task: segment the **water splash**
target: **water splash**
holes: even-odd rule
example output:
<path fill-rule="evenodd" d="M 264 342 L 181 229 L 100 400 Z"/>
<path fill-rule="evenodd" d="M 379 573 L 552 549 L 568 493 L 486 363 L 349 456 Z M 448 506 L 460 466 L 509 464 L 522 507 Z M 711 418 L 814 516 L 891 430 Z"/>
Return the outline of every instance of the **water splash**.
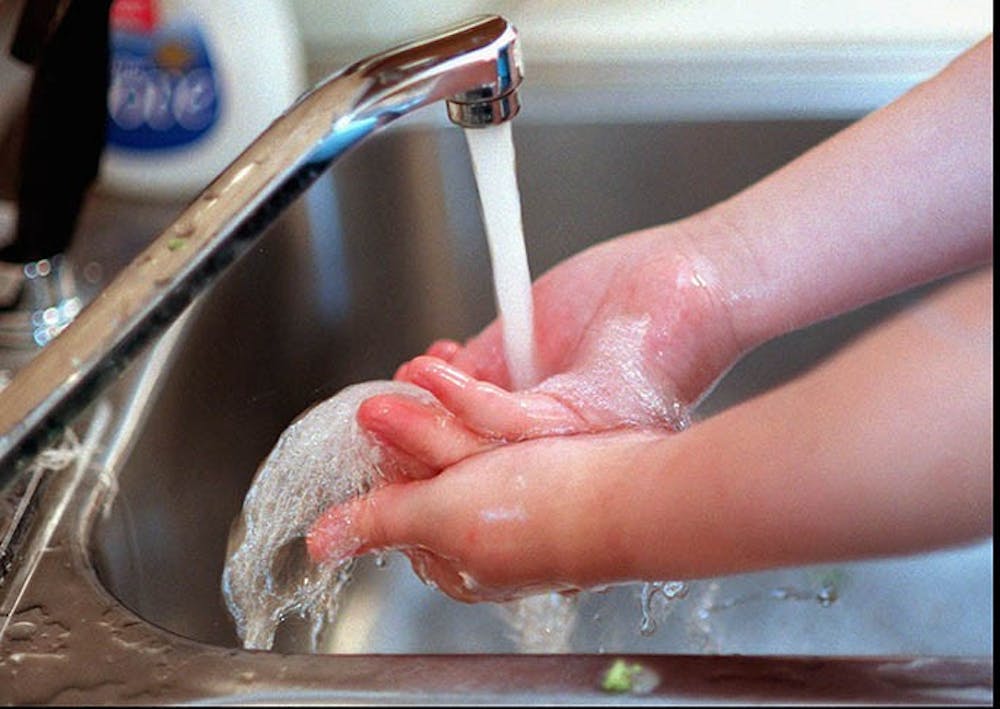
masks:
<path fill-rule="evenodd" d="M 356 411 L 363 401 L 375 395 L 390 393 L 407 395 L 426 402 L 435 401 L 430 393 L 413 385 L 395 382 L 378 381 L 350 386 L 304 413 L 286 429 L 258 471 L 230 533 L 229 546 L 222 581 L 222 591 L 240 637 L 246 648 L 271 649 L 278 626 L 293 613 L 310 625 L 312 650 L 316 652 L 321 632 L 335 617 L 338 600 L 350 577 L 351 562 L 313 564 L 307 556 L 305 538 L 313 523 L 330 507 L 367 492 L 382 480 L 380 450 L 362 431 L 356 421 Z"/>
<path fill-rule="evenodd" d="M 658 609 L 656 599 L 664 590 L 660 584 L 646 584 L 642 594 L 642 635 L 649 635 L 656 631 L 658 622 L 662 622 L 675 608 L 677 602 L 686 599 L 691 604 L 682 617 L 687 634 L 697 651 L 711 653 L 723 652 L 725 626 L 718 623 L 726 614 L 754 605 L 777 603 L 815 604 L 825 609 L 834 605 L 841 597 L 850 580 L 848 574 L 840 568 L 814 570 L 808 573 L 806 584 L 787 584 L 741 591 L 736 593 L 724 593 L 724 580 L 714 579 L 703 582 L 668 582 L 670 588 L 682 592 L 663 594 Z M 668 603 L 665 613 L 663 603 Z"/>
<path fill-rule="evenodd" d="M 567 595 L 553 592 L 529 596 L 519 600 L 501 604 L 500 608 L 520 652 L 531 653 L 569 653 L 572 649 L 571 639 L 577 623 L 577 595 Z"/>
<path fill-rule="evenodd" d="M 516 159 L 510 123 L 503 123 L 486 128 L 467 129 L 465 133 L 476 181 L 491 260 L 498 317 L 501 324 L 505 358 L 513 389 L 524 389 L 537 383 L 533 304 L 530 273 L 522 224 L 520 193 L 516 178 Z M 570 597 L 553 592 L 523 598 L 500 606 L 522 652 L 568 652 L 577 621 L 576 604 Z"/>
<path fill-rule="evenodd" d="M 641 610 L 641 618 L 640 631 L 642 635 L 649 636 L 655 633 L 659 623 L 663 621 L 676 607 L 676 602 L 682 600 L 687 597 L 690 590 L 689 583 L 682 581 L 660 581 L 645 583 L 641 590 L 640 602 Z"/>
<path fill-rule="evenodd" d="M 11 569 L 17 556 L 16 539 L 23 533 L 22 522 L 27 518 L 36 494 L 43 480 L 48 476 L 68 469 L 79 457 L 83 447 L 78 437 L 72 429 L 67 428 L 56 442 L 36 455 L 31 462 L 0 495 L 0 586 Z M 0 639 L 3 635 L 8 620 L 0 620 Z M 0 382 L 0 390 L 5 385 Z"/>

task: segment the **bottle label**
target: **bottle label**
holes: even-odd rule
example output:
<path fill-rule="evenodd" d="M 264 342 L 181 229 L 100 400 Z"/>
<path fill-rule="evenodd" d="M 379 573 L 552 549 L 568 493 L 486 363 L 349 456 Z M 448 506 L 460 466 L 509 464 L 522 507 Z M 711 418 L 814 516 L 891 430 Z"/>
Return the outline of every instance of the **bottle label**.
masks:
<path fill-rule="evenodd" d="M 203 34 L 193 19 L 181 17 L 160 23 L 152 0 L 116 0 L 112 8 L 111 23 L 111 73 L 108 99 L 109 119 L 107 141 L 110 146 L 142 151 L 170 149 L 191 144 L 207 135 L 219 119 L 220 97 L 219 83 Z"/>

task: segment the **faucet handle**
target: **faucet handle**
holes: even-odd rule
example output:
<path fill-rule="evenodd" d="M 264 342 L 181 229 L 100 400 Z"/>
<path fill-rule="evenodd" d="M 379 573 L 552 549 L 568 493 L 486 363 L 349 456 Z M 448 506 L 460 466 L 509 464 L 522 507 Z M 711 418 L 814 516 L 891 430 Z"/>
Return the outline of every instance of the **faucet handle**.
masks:
<path fill-rule="evenodd" d="M 62 0 L 32 0 L 24 2 L 12 42 L 10 46 L 10 55 L 15 58 L 27 64 L 35 64 L 53 29 L 57 26 L 66 7 Z"/>
<path fill-rule="evenodd" d="M 33 0 L 25 3 L 11 50 L 13 55 L 36 65 L 18 155 L 17 225 L 13 242 L 0 249 L 0 260 L 22 263 L 41 260 L 63 252 L 68 245 L 86 192 L 96 176 L 106 129 L 108 73 L 108 22 L 111 0 Z"/>

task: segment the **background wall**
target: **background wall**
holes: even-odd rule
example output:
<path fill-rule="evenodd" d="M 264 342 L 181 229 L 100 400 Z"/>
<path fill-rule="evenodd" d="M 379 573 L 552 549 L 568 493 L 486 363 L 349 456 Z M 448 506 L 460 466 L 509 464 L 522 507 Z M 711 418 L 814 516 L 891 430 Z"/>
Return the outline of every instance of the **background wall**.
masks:
<path fill-rule="evenodd" d="M 522 31 L 526 53 L 545 57 L 551 54 L 588 55 L 595 51 L 628 54 L 698 48 L 867 43 L 924 43 L 967 44 L 992 31 L 992 3 L 987 0 L 852 0 L 834 3 L 797 0 L 551 0 L 542 3 L 519 0 L 366 0 L 362 2 L 330 2 L 326 0 L 292 0 L 311 56 L 316 59 L 359 48 L 377 48 L 482 12 L 507 15 Z"/>
<path fill-rule="evenodd" d="M 328 2 L 324 0 L 292 0 L 307 52 L 312 82 L 366 55 L 477 14 L 498 13 L 510 18 L 520 30 L 527 81 L 521 120 L 693 120 L 709 115 L 717 118 L 856 117 L 885 104 L 939 70 L 955 56 L 992 31 L 992 4 L 987 0 L 854 0 L 836 3 L 784 0 L 554 0 L 539 3 L 522 0 L 367 0 L 363 2 Z M 532 93 L 544 89 L 545 101 L 533 101 Z"/>

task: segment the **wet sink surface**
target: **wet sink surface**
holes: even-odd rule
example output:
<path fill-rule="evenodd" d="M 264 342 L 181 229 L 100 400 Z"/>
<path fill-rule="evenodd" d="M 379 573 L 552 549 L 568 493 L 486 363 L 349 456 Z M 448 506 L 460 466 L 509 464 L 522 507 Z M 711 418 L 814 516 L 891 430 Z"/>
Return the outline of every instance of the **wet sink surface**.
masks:
<path fill-rule="evenodd" d="M 402 557 L 389 555 L 381 568 L 370 559 L 361 561 L 325 650 L 338 658 L 241 652 L 219 588 L 228 531 L 259 464 L 283 429 L 302 410 L 353 382 L 390 377 L 396 366 L 442 336 L 461 339 L 477 331 L 494 316 L 487 252 L 466 150 L 460 131 L 437 125 L 418 125 L 384 132 L 336 165 L 195 307 L 127 455 L 108 474 L 115 479 L 106 498 L 86 498 L 94 507 L 71 518 L 66 549 L 56 544 L 46 564 L 75 570 L 94 598 L 39 589 L 37 605 L 73 606 L 102 618 L 95 628 L 118 628 L 115 644 L 133 632 L 136 647 L 168 648 L 177 662 L 138 666 L 136 678 L 118 679 L 134 701 L 238 695 L 242 701 L 347 702 L 392 701 L 523 701 L 509 694 L 518 685 L 536 701 L 552 698 L 600 701 L 599 678 L 612 654 L 645 655 L 660 678 L 669 677 L 683 699 L 800 701 L 870 698 L 928 701 L 928 696 L 905 693 L 935 671 L 957 679 L 956 693 L 931 696 L 946 701 L 992 698 L 992 544 L 899 559 L 796 569 L 697 581 L 684 601 L 656 609 L 657 632 L 642 634 L 638 586 L 581 595 L 572 663 L 515 657 L 517 647 L 497 606 L 459 604 L 420 584 Z M 536 277 L 558 261 L 604 238 L 690 214 L 733 193 L 846 125 L 842 120 L 746 120 L 556 126 L 527 121 L 514 123 L 529 258 Z M 753 352 L 725 378 L 699 412 L 704 417 L 792 376 L 920 294 L 902 296 L 784 338 Z M 92 232 L 134 226 L 153 232 L 174 213 L 97 199 L 89 217 Z M 278 651 L 304 652 L 304 633 L 292 621 L 278 634 Z M 184 687 L 183 672 L 191 674 L 185 692 L 146 692 L 153 675 Z M 914 657 L 965 656 L 948 664 L 913 665 Z M 900 656 L 899 664 L 870 665 L 867 656 Z M 769 660 L 770 656 L 827 656 L 831 662 L 804 660 Z M 81 692 L 53 696 L 71 700 L 96 696 Z"/>

